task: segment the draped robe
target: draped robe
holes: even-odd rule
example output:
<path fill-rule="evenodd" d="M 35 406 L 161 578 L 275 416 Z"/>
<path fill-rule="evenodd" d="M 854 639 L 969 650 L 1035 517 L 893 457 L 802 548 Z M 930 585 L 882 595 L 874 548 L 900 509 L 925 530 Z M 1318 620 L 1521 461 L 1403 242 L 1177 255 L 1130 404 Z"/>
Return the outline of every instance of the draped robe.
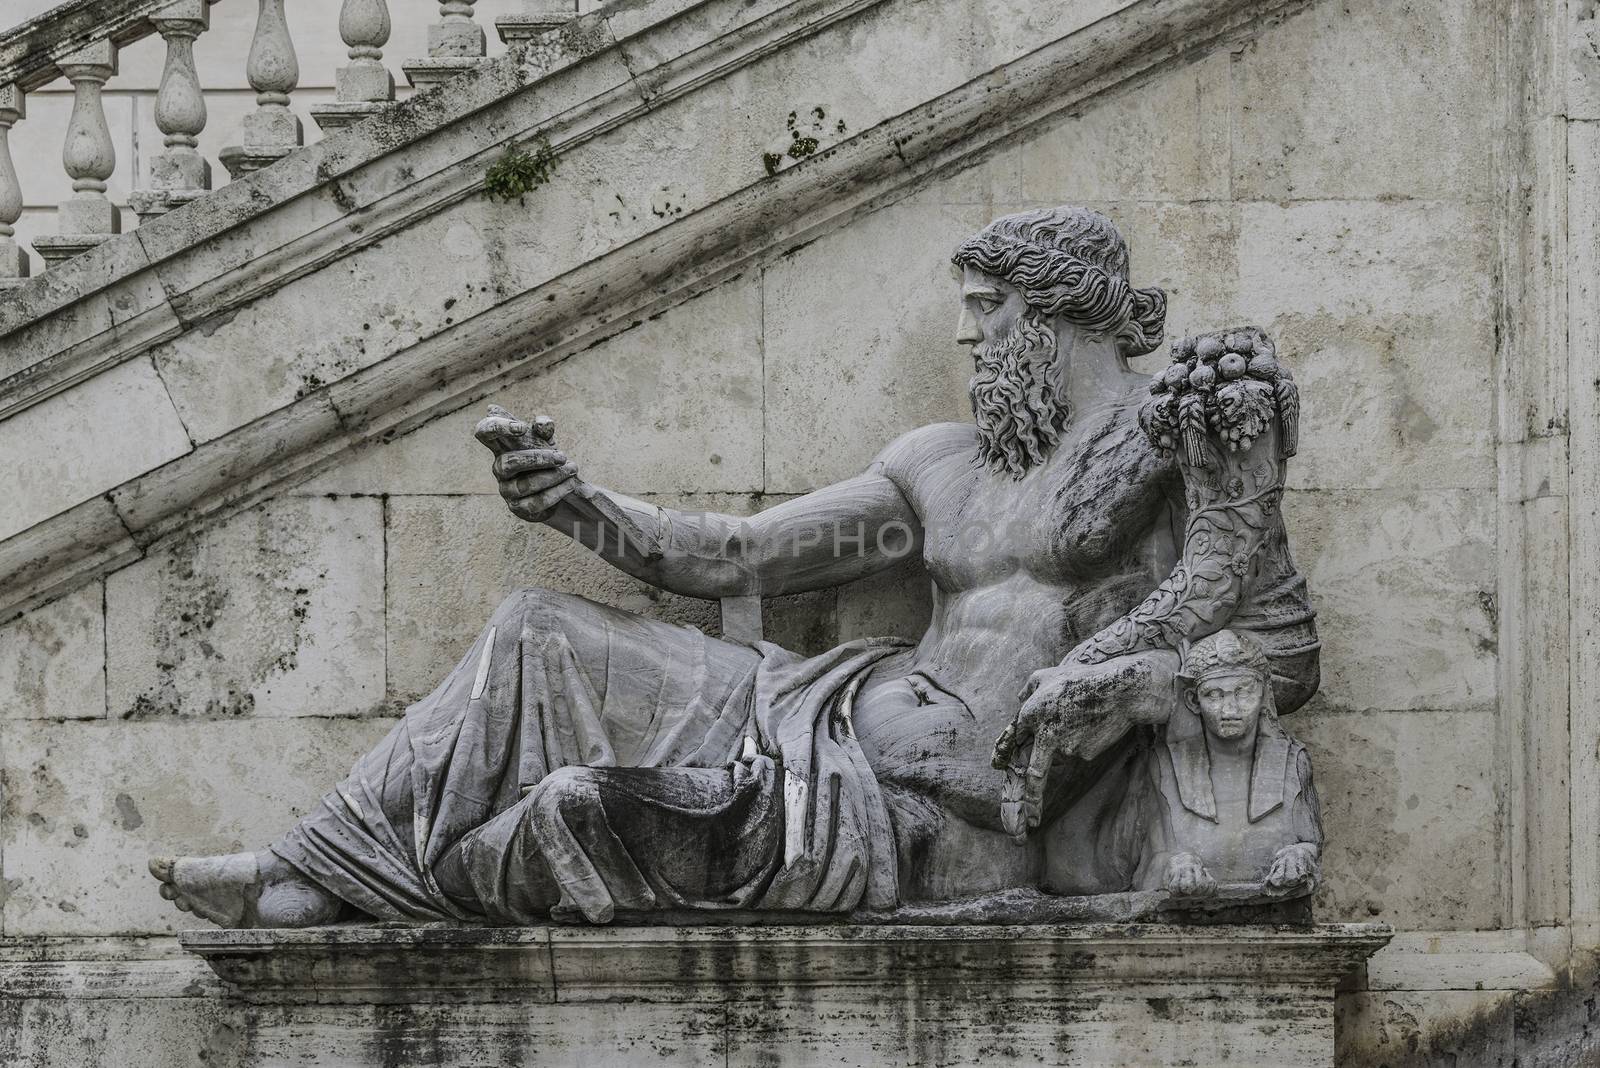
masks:
<path fill-rule="evenodd" d="M 892 826 L 877 781 L 854 735 L 850 717 L 854 693 L 875 663 L 906 648 L 899 639 L 855 641 L 810 659 L 765 642 L 747 647 L 563 594 L 530 589 L 508 599 L 451 674 L 405 716 L 272 850 L 303 874 L 373 917 L 389 920 L 485 919 L 505 923 L 533 923 L 551 914 L 605 922 L 617 911 L 675 906 L 839 911 L 892 907 L 896 900 L 896 860 Z"/>

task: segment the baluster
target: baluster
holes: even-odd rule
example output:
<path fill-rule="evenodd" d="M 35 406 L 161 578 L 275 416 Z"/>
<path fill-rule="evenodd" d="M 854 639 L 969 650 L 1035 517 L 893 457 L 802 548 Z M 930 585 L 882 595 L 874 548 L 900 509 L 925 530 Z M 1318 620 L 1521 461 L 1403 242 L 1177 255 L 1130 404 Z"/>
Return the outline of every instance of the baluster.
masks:
<path fill-rule="evenodd" d="M 473 19 L 474 0 L 439 0 L 441 21 L 428 27 L 428 41 L 429 59 L 405 62 L 402 68 L 409 82 L 418 89 L 425 89 L 482 63 L 486 54 L 486 35 Z"/>
<path fill-rule="evenodd" d="M 289 109 L 289 95 L 298 83 L 299 69 L 284 10 L 284 0 L 258 0 L 258 17 L 246 65 L 247 80 L 257 93 L 257 108 L 245 116 L 242 125 L 242 145 L 224 148 L 219 156 L 232 177 L 236 178 L 269 165 L 301 146 L 303 139 L 302 123 Z"/>
<path fill-rule="evenodd" d="M 518 15 L 502 16 L 495 20 L 496 29 L 502 41 L 512 47 L 522 46 L 524 50 L 524 64 L 536 73 L 542 73 L 554 66 L 562 56 L 563 45 L 558 31 L 578 14 L 578 0 L 524 0 L 524 12 Z"/>
<path fill-rule="evenodd" d="M 58 234 L 38 238 L 33 245 L 49 266 L 88 250 L 120 232 L 120 210 L 106 197 L 107 181 L 115 170 L 115 150 L 104 112 L 101 89 L 117 69 L 117 49 L 110 41 L 101 41 L 58 58 L 57 65 L 74 87 L 74 99 L 63 150 L 65 172 L 73 179 L 73 195 L 58 206 Z"/>
<path fill-rule="evenodd" d="M 10 128 L 25 115 L 25 94 L 15 83 L 0 86 L 0 290 L 21 284 L 29 275 L 29 259 L 26 252 L 14 239 L 15 225 L 21 215 L 24 204 L 21 188 L 11 157 L 8 138 Z"/>
<path fill-rule="evenodd" d="M 207 110 L 195 66 L 192 43 L 209 27 L 209 5 L 207 0 L 180 0 L 160 10 L 151 21 L 166 43 L 166 60 L 155 104 L 155 122 L 164 135 L 164 150 L 151 159 L 149 188 L 130 193 L 130 205 L 141 219 L 161 214 L 201 196 L 211 188 L 210 165 L 197 150 L 198 136 L 205 128 Z"/>
<path fill-rule="evenodd" d="M 386 0 L 343 0 L 339 23 L 341 37 L 349 49 L 350 64 L 335 71 L 336 103 L 311 107 L 312 116 L 324 130 L 343 127 L 385 109 L 395 98 L 394 80 L 382 62 L 382 46 L 389 42 L 391 22 Z"/>

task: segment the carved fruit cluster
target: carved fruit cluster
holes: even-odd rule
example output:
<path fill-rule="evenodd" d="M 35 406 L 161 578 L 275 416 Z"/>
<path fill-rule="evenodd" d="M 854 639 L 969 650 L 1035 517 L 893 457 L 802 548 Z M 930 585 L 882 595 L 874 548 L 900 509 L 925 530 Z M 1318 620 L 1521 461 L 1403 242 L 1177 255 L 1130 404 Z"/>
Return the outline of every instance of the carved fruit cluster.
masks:
<path fill-rule="evenodd" d="M 1190 336 L 1172 344 L 1172 363 L 1152 379 L 1150 390 L 1153 396 L 1140 410 L 1141 425 L 1155 447 L 1167 453 L 1182 446 L 1186 463 L 1197 468 L 1207 466 L 1205 439 L 1208 432 L 1231 451 L 1246 451 L 1276 420 L 1280 455 L 1287 458 L 1297 451 L 1299 408 L 1298 392 L 1289 370 L 1278 362 L 1272 341 L 1259 328 L 1247 327 L 1226 332 Z"/>

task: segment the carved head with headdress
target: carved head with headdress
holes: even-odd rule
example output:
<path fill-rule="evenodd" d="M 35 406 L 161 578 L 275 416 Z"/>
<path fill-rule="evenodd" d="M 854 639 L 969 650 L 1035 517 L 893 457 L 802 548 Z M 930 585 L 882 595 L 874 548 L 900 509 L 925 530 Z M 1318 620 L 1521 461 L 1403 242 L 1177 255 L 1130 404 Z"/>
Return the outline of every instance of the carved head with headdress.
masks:
<path fill-rule="evenodd" d="M 1129 249 L 1114 224 L 1105 216 L 1088 209 L 1068 206 L 1017 213 L 997 219 L 957 248 L 952 262 L 1004 282 L 1019 292 L 1028 309 L 1008 336 L 986 339 L 974 349 L 976 368 L 970 387 L 980 438 L 980 457 L 993 470 L 1019 477 L 1044 460 L 1059 438 L 1069 416 L 1062 372 L 1057 359 L 1056 331 L 1060 324 L 1070 324 L 1089 334 L 1113 338 L 1119 360 L 1148 353 L 1161 343 L 1165 318 L 1165 295 L 1159 288 L 1138 289 L 1129 284 Z"/>
<path fill-rule="evenodd" d="M 1186 705 L 1203 720 L 1208 733 L 1223 739 L 1238 738 L 1253 732 L 1263 717 L 1275 718 L 1271 684 L 1271 666 L 1264 647 L 1251 635 L 1224 629 L 1193 643 L 1183 657 L 1179 675 Z"/>

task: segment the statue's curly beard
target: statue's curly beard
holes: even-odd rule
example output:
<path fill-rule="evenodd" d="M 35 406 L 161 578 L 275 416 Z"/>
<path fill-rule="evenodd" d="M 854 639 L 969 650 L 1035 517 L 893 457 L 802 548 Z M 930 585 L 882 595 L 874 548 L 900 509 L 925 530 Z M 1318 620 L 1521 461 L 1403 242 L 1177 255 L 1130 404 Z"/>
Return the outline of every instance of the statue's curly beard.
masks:
<path fill-rule="evenodd" d="M 1053 332 L 1030 310 L 1012 333 L 996 341 L 979 344 L 972 350 L 977 367 L 968 385 L 979 437 L 979 460 L 996 474 L 1006 472 L 1019 479 L 1046 459 L 1060 438 L 1069 414 L 1055 359 L 1057 343 Z"/>

